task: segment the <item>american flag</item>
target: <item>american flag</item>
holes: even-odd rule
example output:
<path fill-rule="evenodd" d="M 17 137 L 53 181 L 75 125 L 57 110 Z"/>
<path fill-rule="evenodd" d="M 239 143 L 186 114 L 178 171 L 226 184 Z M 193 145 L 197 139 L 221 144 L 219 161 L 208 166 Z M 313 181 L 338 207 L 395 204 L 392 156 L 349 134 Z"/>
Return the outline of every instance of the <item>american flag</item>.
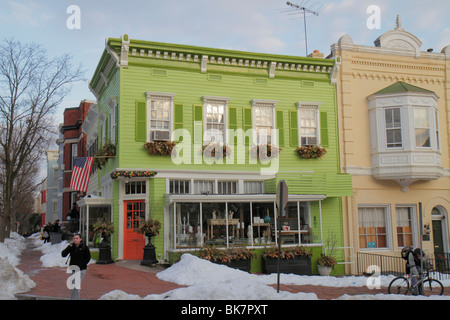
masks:
<path fill-rule="evenodd" d="M 72 173 L 70 184 L 70 188 L 73 190 L 77 190 L 79 191 L 86 192 L 88 187 L 90 176 L 91 171 L 94 159 L 93 157 L 77 157 L 74 163 Z"/>

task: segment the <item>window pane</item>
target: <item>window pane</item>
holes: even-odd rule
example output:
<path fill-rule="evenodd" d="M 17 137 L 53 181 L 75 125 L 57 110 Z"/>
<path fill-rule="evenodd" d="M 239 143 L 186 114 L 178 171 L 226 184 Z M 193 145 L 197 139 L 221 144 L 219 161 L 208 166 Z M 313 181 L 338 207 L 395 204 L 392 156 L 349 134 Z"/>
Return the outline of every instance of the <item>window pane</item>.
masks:
<path fill-rule="evenodd" d="M 411 207 L 397 207 L 396 210 L 397 235 L 398 246 L 401 247 L 413 245 L 412 241 L 413 237 L 412 231 L 413 219 L 412 213 L 413 211 Z"/>
<path fill-rule="evenodd" d="M 386 134 L 387 142 L 387 148 L 403 147 L 402 146 L 401 121 L 401 117 L 400 108 L 391 108 L 389 109 L 385 109 Z"/>
<path fill-rule="evenodd" d="M 416 107 L 414 110 L 415 135 L 416 139 L 416 146 L 421 147 L 430 147 L 430 125 L 428 109 L 420 107 Z"/>
<path fill-rule="evenodd" d="M 358 208 L 359 222 L 359 230 L 360 248 L 383 248 L 387 247 L 386 214 L 386 208 Z"/>

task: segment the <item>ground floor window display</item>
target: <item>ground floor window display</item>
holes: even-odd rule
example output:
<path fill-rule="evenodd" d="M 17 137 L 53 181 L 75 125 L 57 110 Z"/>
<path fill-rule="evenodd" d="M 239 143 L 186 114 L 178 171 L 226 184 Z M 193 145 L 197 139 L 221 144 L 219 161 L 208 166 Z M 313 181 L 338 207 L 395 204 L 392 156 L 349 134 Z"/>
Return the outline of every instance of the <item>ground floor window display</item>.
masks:
<path fill-rule="evenodd" d="M 169 207 L 171 221 L 169 230 L 171 247 L 177 249 L 197 248 L 206 245 L 212 245 L 221 247 L 238 246 L 260 246 L 273 245 L 277 243 L 276 236 L 278 229 L 277 222 L 275 218 L 276 207 L 275 202 L 235 202 L 231 200 L 223 202 L 174 202 Z M 288 202 L 285 218 L 279 220 L 282 228 L 280 240 L 284 244 L 297 244 L 314 243 L 314 234 L 311 228 L 310 202 Z"/>

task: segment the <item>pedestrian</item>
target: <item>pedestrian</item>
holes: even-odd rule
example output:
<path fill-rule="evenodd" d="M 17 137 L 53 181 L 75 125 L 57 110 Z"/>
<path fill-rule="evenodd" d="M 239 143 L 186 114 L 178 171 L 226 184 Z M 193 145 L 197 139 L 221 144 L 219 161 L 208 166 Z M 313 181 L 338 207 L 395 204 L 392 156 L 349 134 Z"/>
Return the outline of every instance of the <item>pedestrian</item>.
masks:
<path fill-rule="evenodd" d="M 407 259 L 407 265 L 406 263 L 407 270 L 411 275 L 411 284 L 413 287 L 413 295 L 417 295 L 419 293 L 418 289 L 421 285 L 417 286 L 417 282 L 418 283 L 422 275 L 422 267 L 426 262 L 427 258 L 424 252 L 419 248 L 409 251 Z"/>
<path fill-rule="evenodd" d="M 50 231 L 49 224 L 47 224 L 44 226 L 43 233 L 42 237 L 44 241 L 44 243 L 45 243 L 49 242 L 50 238 L 50 234 L 49 233 Z"/>
<path fill-rule="evenodd" d="M 84 277 L 87 270 L 87 266 L 91 258 L 89 247 L 83 242 L 80 234 L 75 234 L 73 238 L 73 242 L 66 247 L 61 253 L 64 258 L 70 254 L 69 270 L 71 270 L 72 284 L 70 288 L 71 290 L 71 300 L 79 300 L 80 296 L 81 282 Z M 75 282 L 78 281 L 78 283 Z"/>

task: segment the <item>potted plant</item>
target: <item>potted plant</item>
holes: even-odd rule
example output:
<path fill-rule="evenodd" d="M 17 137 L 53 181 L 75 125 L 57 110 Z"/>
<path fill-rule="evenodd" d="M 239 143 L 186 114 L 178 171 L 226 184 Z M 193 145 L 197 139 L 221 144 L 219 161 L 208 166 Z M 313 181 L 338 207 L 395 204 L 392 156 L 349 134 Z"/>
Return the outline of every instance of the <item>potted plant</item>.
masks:
<path fill-rule="evenodd" d="M 320 158 L 324 156 L 327 152 L 328 151 L 324 148 L 317 145 L 305 145 L 307 146 L 302 146 L 297 149 L 297 152 L 300 157 L 305 159 L 310 158 Z"/>
<path fill-rule="evenodd" d="M 206 247 L 199 251 L 199 257 L 210 261 L 214 263 L 223 264 L 229 267 L 237 269 L 248 272 L 250 272 L 251 266 L 251 261 L 257 256 L 254 252 L 249 249 L 240 247 L 235 247 L 224 249 L 219 249 L 212 247 Z"/>
<path fill-rule="evenodd" d="M 116 146 L 109 141 L 107 141 L 96 153 L 94 159 L 94 166 L 98 168 L 98 169 L 102 169 L 102 166 L 104 166 L 109 158 L 114 157 L 116 154 Z"/>
<path fill-rule="evenodd" d="M 223 144 L 215 143 L 210 143 L 208 144 L 203 146 L 202 148 L 202 152 L 205 156 L 218 159 L 231 156 L 231 150 L 229 146 Z"/>
<path fill-rule="evenodd" d="M 264 249 L 262 257 L 263 259 L 263 271 L 268 274 L 277 272 L 278 256 L 280 254 L 280 269 L 279 269 L 281 273 L 291 273 L 299 275 L 311 275 L 311 260 L 312 252 L 304 247 L 300 246 L 294 246 L 296 247 L 281 248 L 281 252 L 279 252 L 277 247 L 269 247 Z"/>
<path fill-rule="evenodd" d="M 142 262 L 141 260 L 141 265 L 152 266 L 157 263 L 155 247 L 151 242 L 151 238 L 159 234 L 159 230 L 161 229 L 161 222 L 156 219 L 149 218 L 146 222 L 141 223 L 137 231 L 145 235 L 148 239 L 147 245 L 144 248 L 144 254 Z"/>
<path fill-rule="evenodd" d="M 102 221 L 104 222 L 97 222 L 94 226 L 94 233 L 100 235 L 102 239 L 99 249 L 99 258 L 95 264 L 109 264 L 114 262 L 111 255 L 110 237 L 114 231 L 114 226 L 112 222 Z"/>
<path fill-rule="evenodd" d="M 270 159 L 278 157 L 281 150 L 278 146 L 269 144 L 265 144 L 261 145 L 253 145 L 251 152 L 253 157 L 259 159 L 264 159 L 262 160 Z"/>
<path fill-rule="evenodd" d="M 330 275 L 332 268 L 337 264 L 336 259 L 334 256 L 330 256 L 322 253 L 320 258 L 317 260 L 319 273 L 320 275 L 324 275 L 326 276 Z"/>
<path fill-rule="evenodd" d="M 172 141 L 153 141 L 151 142 L 146 142 L 143 147 L 145 148 L 150 155 L 172 155 L 172 152 L 175 152 L 175 149 L 176 143 Z"/>

